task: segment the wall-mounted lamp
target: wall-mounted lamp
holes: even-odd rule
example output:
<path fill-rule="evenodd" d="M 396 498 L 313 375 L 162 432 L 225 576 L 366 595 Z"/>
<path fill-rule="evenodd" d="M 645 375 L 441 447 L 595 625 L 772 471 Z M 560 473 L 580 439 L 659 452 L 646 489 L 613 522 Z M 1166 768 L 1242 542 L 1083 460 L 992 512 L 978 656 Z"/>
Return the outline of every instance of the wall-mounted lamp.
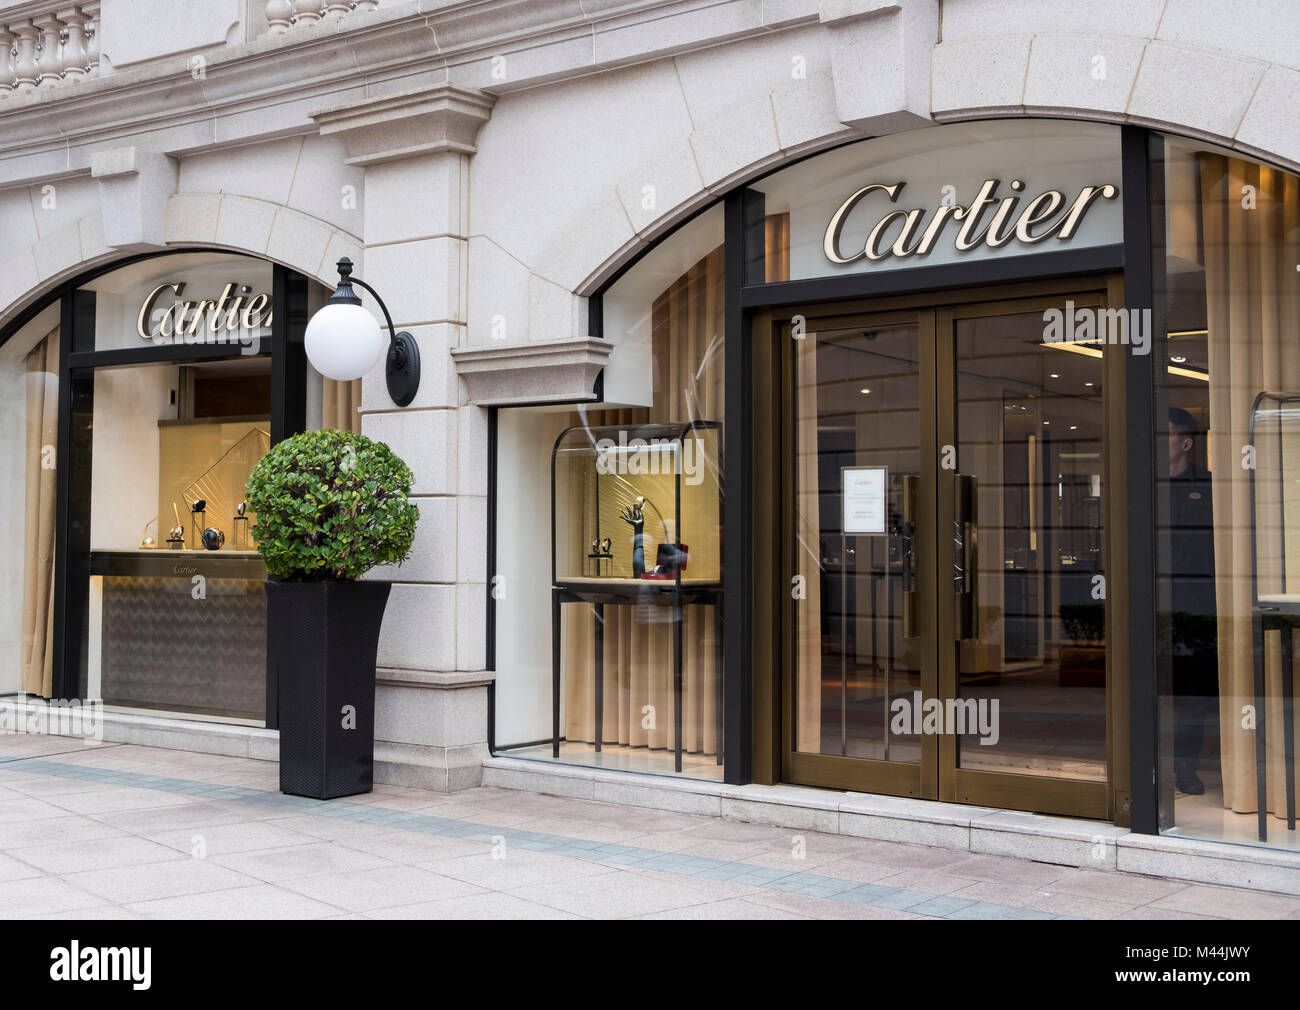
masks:
<path fill-rule="evenodd" d="M 420 362 L 418 345 L 411 333 L 395 331 L 388 309 L 374 288 L 352 275 L 353 263 L 346 256 L 338 261 L 339 284 L 329 300 L 309 321 L 305 336 L 305 350 L 311 363 L 322 375 L 337 381 L 351 381 L 362 377 L 375 365 L 383 351 L 383 337 L 378 322 L 363 306 L 352 285 L 359 285 L 373 296 L 383 312 L 389 331 L 386 371 L 387 389 L 396 406 L 407 406 L 413 401 L 419 388 Z"/>

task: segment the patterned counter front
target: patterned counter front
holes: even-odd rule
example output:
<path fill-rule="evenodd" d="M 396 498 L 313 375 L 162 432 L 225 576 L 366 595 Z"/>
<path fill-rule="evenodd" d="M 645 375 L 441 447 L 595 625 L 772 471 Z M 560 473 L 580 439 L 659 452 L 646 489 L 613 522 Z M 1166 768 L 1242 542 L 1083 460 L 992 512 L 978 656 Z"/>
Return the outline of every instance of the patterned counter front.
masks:
<path fill-rule="evenodd" d="M 91 577 L 99 582 L 99 621 L 92 620 L 91 635 L 99 634 L 100 694 L 107 704 L 262 720 L 265 716 L 267 663 L 265 569 L 257 553 L 143 550 L 91 552 Z"/>

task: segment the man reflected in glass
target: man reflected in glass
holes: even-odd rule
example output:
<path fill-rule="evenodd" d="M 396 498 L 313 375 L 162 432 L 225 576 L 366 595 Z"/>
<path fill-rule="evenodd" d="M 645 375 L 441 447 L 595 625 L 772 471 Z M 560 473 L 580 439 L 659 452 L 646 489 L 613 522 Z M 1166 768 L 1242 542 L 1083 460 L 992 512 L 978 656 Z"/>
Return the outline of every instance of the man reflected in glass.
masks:
<path fill-rule="evenodd" d="M 1175 724 L 1175 787 L 1181 794 L 1200 795 L 1206 791 L 1199 774 L 1206 732 L 1217 717 L 1218 672 L 1212 493 L 1209 473 L 1197 466 L 1197 448 L 1202 435 L 1198 422 L 1186 409 L 1170 408 L 1168 422 L 1170 495 L 1172 619 L 1172 678 Z"/>

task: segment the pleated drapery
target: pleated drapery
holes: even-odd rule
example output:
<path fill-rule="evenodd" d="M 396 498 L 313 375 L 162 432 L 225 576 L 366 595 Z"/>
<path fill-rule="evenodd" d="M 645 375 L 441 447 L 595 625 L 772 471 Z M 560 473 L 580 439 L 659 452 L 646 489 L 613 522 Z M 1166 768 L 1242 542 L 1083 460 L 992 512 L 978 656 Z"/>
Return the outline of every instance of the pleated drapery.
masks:
<path fill-rule="evenodd" d="M 26 469 L 22 633 L 21 687 L 25 692 L 47 698 L 52 696 L 53 608 L 56 477 L 57 415 L 59 362 L 59 334 L 56 328 L 26 356 Z"/>
<path fill-rule="evenodd" d="M 1275 516 L 1251 515 L 1251 472 L 1242 466 L 1242 447 L 1249 443 L 1252 402 L 1260 390 L 1300 392 L 1300 271 L 1300 181 L 1290 174 L 1234 158 L 1201 153 L 1200 171 L 1207 306 L 1212 483 L 1222 768 L 1225 807 L 1240 813 L 1257 811 L 1255 742 L 1253 729 L 1242 714 L 1255 705 L 1252 624 L 1252 525 L 1256 531 L 1262 573 L 1282 557 L 1282 530 Z M 1270 735 L 1267 805 L 1272 813 L 1285 810 L 1285 782 L 1282 744 L 1282 676 L 1279 635 L 1266 635 L 1266 718 L 1274 730 Z M 1254 187 L 1256 207 L 1243 208 L 1244 187 Z M 1287 591 L 1300 590 L 1300 572 L 1289 572 Z"/>

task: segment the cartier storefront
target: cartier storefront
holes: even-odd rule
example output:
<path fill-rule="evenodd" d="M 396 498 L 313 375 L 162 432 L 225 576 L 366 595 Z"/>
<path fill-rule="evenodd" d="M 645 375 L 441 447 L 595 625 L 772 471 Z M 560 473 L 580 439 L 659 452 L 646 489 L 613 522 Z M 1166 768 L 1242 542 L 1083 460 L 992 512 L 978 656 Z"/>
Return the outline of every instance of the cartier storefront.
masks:
<path fill-rule="evenodd" d="M 496 690 L 494 740 L 499 755 L 732 782 L 792 783 L 1099 819 L 1146 831 L 1296 847 L 1290 678 L 1292 613 L 1294 446 L 1300 375 L 1292 375 L 1300 225 L 1297 178 L 1215 148 L 1139 129 L 1061 120 L 1007 120 L 942 126 L 849 144 L 786 166 L 733 191 L 650 248 L 592 298 L 593 329 L 614 346 L 590 403 L 497 409 L 494 572 L 508 592 L 494 593 Z"/>
<path fill-rule="evenodd" d="M 324 296 L 306 278 L 268 262 L 225 252 L 198 251 L 136 259 L 69 284 L 52 303 L 27 315 L 0 350 L 7 433 L 26 432 L 3 441 L 3 583 L 21 591 L 22 606 L 4 608 L 3 648 L 18 662 L 6 662 L 0 693 L 102 700 L 107 711 L 134 711 L 275 726 L 274 679 L 267 676 L 265 568 L 256 550 L 256 517 L 244 505 L 244 484 L 254 464 L 282 435 L 308 427 L 357 427 L 357 388 L 325 380 L 309 368 L 302 350 L 302 331 L 310 306 Z"/>

